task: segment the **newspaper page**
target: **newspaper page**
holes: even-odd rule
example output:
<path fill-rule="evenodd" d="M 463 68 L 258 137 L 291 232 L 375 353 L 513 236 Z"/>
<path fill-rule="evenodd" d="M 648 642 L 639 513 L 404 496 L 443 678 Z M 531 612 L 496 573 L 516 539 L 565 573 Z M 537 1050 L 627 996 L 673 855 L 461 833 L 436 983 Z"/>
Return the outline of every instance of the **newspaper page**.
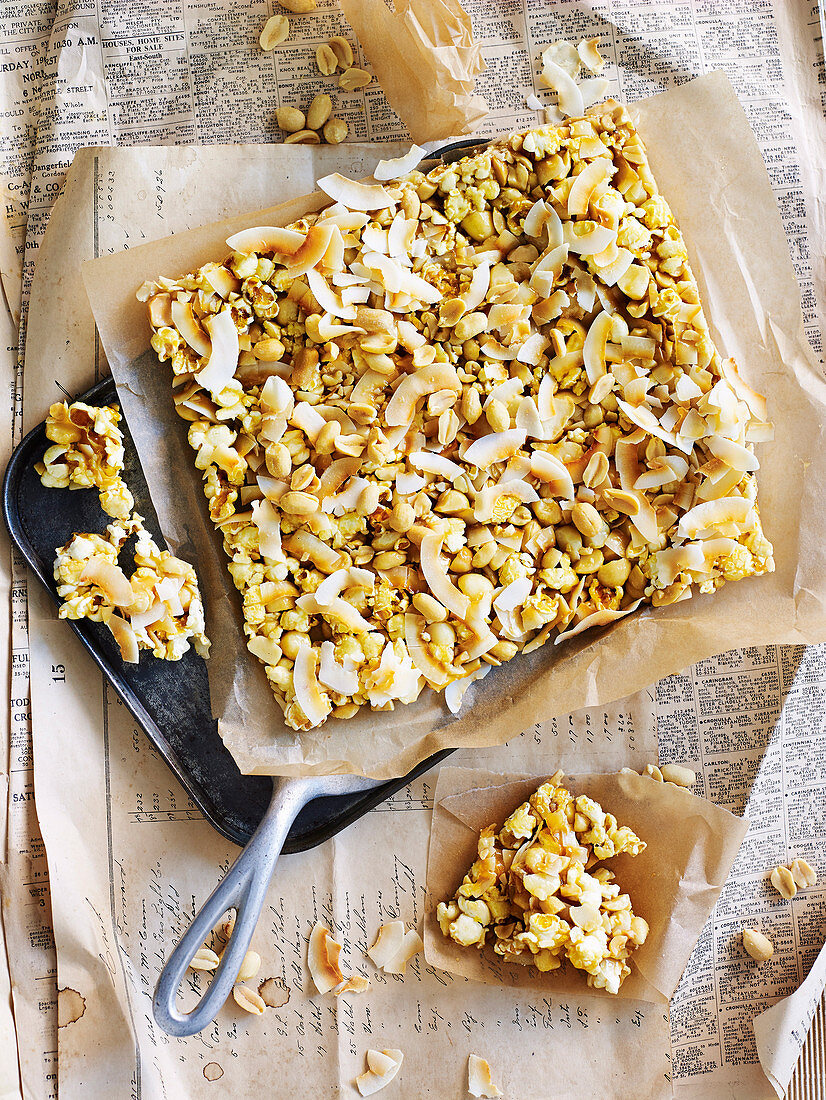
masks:
<path fill-rule="evenodd" d="M 327 89 L 324 79 L 312 71 L 311 52 L 332 33 L 349 33 L 332 3 L 322 2 L 317 14 L 293 20 L 293 39 L 273 55 L 261 56 L 254 41 L 270 9 L 265 3 L 238 9 L 217 2 L 170 9 L 148 0 L 138 7 L 103 5 L 93 12 L 70 3 L 35 5 L 12 23 L 7 48 L 22 62 L 27 52 L 33 71 L 25 82 L 26 65 L 3 70 L 4 110 L 17 111 L 11 138 L 3 131 L 4 174 L 24 201 L 6 217 L 9 224 L 27 224 L 27 280 L 49 211 L 74 150 L 82 144 L 279 140 L 272 114 L 279 103 L 306 105 L 314 91 Z M 615 94 L 630 100 L 714 68 L 726 70 L 748 112 L 771 175 L 800 283 L 807 332 L 814 348 L 822 353 L 824 246 L 822 164 L 815 155 L 823 136 L 822 85 L 823 61 L 817 5 L 804 2 L 712 2 L 708 0 L 638 3 L 499 3 L 493 0 L 468 5 L 488 66 L 477 85 L 492 109 L 486 132 L 528 123 L 536 117 L 524 107 L 524 96 L 533 89 L 549 105 L 553 97 L 537 85 L 537 52 L 554 38 L 598 36 Z M 37 870 L 42 906 L 33 906 L 20 895 L 9 900 L 21 915 L 18 938 L 9 947 L 17 966 L 27 966 L 38 949 L 44 954 L 31 968 L 48 980 L 50 931 L 34 918 L 48 912 L 46 869 Z M 374 86 L 337 102 L 336 112 L 347 119 L 356 139 L 404 137 L 404 128 Z M 24 715 L 17 732 L 20 798 L 9 801 L 9 821 L 30 864 L 39 850 L 32 804 L 27 722 Z M 15 584 L 20 632 L 15 654 L 19 675 L 11 697 L 27 699 L 24 586 Z M 33 1044 L 33 1064 L 46 1059 L 30 1076 L 30 1095 L 44 1095 L 55 1043 L 45 1039 Z M 21 864 L 12 881 L 29 881 Z M 781 708 L 779 694 L 762 708 Z M 32 1090 L 42 1072 L 44 1089 Z M 355 43 L 360 63 L 370 66 Z"/>

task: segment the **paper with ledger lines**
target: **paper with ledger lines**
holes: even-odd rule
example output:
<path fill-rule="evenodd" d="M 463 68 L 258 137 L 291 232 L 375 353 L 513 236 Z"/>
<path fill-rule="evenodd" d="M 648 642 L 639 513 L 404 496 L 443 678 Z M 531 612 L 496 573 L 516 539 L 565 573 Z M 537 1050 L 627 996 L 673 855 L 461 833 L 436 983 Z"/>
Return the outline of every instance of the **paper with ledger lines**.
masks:
<path fill-rule="evenodd" d="M 6 297 L 19 294 L 24 238 L 28 229 L 25 301 L 37 248 L 55 195 L 78 145 L 278 140 L 271 113 L 278 103 L 304 102 L 328 84 L 311 70 L 310 48 L 344 28 L 331 3 L 320 3 L 319 15 L 293 20 L 295 40 L 281 57 L 262 59 L 253 44 L 270 7 L 266 4 L 174 6 L 146 0 L 138 5 L 16 4 L 0 59 L 3 94 L 0 139 L 5 191 L 14 200 L 3 207 L 13 238 L 0 263 Z M 548 41 L 599 34 L 614 92 L 629 101 L 715 67 L 726 70 L 745 106 L 767 161 L 800 284 L 807 334 L 817 352 L 822 350 L 824 256 L 823 175 L 823 62 L 816 5 L 808 3 L 696 2 L 508 3 L 488 0 L 468 5 L 488 67 L 477 86 L 492 107 L 487 133 L 532 121 L 523 96 L 533 87 L 546 102 L 553 98 L 536 85 L 537 53 Z M 13 753 L 9 807 L 10 836 L 4 910 L 14 973 L 23 1080 L 27 1097 L 56 1092 L 55 964 L 50 942 L 48 875 L 34 808 L 27 707 L 28 689 L 25 586 L 16 582 L 14 679 L 11 696 L 23 702 L 11 711 Z M 707 966 L 720 960 L 720 944 L 707 950 L 694 984 L 685 984 L 688 1024 L 674 1027 L 677 1083 L 694 1082 L 700 1095 L 754 1095 L 749 1021 L 765 1000 L 760 980 L 717 1010 Z M 764 799 L 799 749 L 811 713 L 822 714 L 820 648 L 804 651 L 816 668 L 804 683 L 809 693 L 789 726 L 788 740 L 778 749 L 765 724 L 750 762 L 765 753 L 767 777 L 754 785 L 753 797 Z M 354 135 L 362 139 L 403 137 L 403 129 L 375 86 L 345 99 Z M 811 1030 L 822 1038 L 819 1055 L 806 1045 L 795 1095 L 822 1096 L 824 1023 L 821 1009 Z M 780 713 L 780 682 L 768 676 L 748 699 L 752 706 L 736 719 L 744 728 L 767 713 Z M 685 759 L 695 739 L 691 707 L 678 705 L 667 751 Z M 703 761 L 718 790 L 717 773 L 739 775 L 739 756 L 732 763 L 718 746 Z M 96 192 L 101 219 L 117 222 L 122 196 L 104 186 Z M 789 971 L 806 972 L 810 956 L 795 956 L 795 940 L 784 945 Z M 63 1059 L 61 1084 L 66 1093 L 78 1079 L 78 1061 Z M 31 379 L 32 419 L 57 392 L 36 388 Z M 773 819 L 777 849 L 794 845 L 796 836 Z M 229 192 L 227 209 L 251 208 L 264 202 Z M 65 912 L 57 933 L 61 951 L 75 931 Z M 769 985 L 771 998 L 795 985 L 791 975 L 786 986 Z M 72 820 L 64 793 L 57 820 Z M 706 662 L 696 681 L 715 683 Z M 10 355 L 3 385 L 10 387 L 14 364 Z M 810 905 L 805 894 L 782 912 Z M 777 663 L 788 651 L 769 649 Z M 742 909 L 756 923 L 761 911 Z M 718 1029 L 729 1020 L 724 1043 Z M 101 714 L 92 718 L 100 734 Z"/>

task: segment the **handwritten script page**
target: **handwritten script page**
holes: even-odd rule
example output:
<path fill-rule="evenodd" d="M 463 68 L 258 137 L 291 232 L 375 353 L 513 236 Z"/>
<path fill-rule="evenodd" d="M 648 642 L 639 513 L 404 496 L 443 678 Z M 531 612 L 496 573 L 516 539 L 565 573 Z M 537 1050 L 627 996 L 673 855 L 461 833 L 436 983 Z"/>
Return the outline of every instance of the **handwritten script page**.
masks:
<path fill-rule="evenodd" d="M 56 1031 L 56 984 L 111 996 L 111 1041 L 135 1095 L 152 1096 L 167 1072 L 169 1089 L 213 1062 L 228 1076 L 243 1061 L 232 1037 L 213 1059 L 207 1040 L 150 1043 L 145 991 L 175 935 L 169 907 L 188 913 L 205 897 L 231 853 L 203 822 L 186 820 L 186 800 L 141 736 L 134 751 L 131 726 L 115 702 L 87 690 L 92 679 L 66 628 L 33 595 L 35 778 L 28 709 L 29 677 L 25 574 L 10 574 L 13 616 L 8 821 L 3 913 L 12 972 L 21 1082 L 26 1097 L 47 1097 L 81 1091 L 97 1061 L 84 1019 Z M 765 885 L 765 872 L 776 862 L 803 855 L 824 875 L 822 836 L 826 818 L 822 734 L 826 649 L 765 647 L 724 655 L 659 683 L 655 698 L 661 759 L 693 763 L 700 773 L 697 792 L 752 820 L 742 853 L 671 1004 L 672 1068 L 656 1053 L 668 1051 L 662 1020 L 630 1024 L 651 1076 L 637 1083 L 636 1096 L 657 1095 L 669 1072 L 680 1096 L 771 1096 L 789 1081 L 823 984 L 815 967 L 804 1005 L 783 1003 L 784 1019 L 761 1036 L 764 1075 L 750 1023 L 763 1008 L 793 992 L 811 969 L 826 935 L 823 889 L 814 888 L 784 904 Z M 260 55 L 255 44 L 270 4 L 161 4 L 159 0 L 81 10 L 69 0 L 52 5 L 16 4 L 3 48 L 0 149 L 8 195 L 0 270 L 14 323 L 18 300 L 25 310 L 40 240 L 72 156 L 80 145 L 279 141 L 272 113 L 280 103 L 305 106 L 315 92 L 333 90 L 312 68 L 312 52 L 333 33 L 353 37 L 331 0 L 321 0 L 317 14 L 292 20 L 292 38 L 273 55 Z M 487 133 L 534 121 L 523 100 L 531 90 L 552 102 L 537 80 L 537 54 L 554 39 L 598 36 L 615 96 L 630 101 L 717 67 L 726 71 L 745 107 L 768 167 L 801 290 L 806 334 L 821 354 L 826 293 L 822 86 L 824 65 L 816 3 L 733 4 L 707 0 L 525 4 L 478 0 L 467 5 L 487 66 L 476 87 L 491 109 Z M 291 900 L 261 924 L 265 965 L 277 967 L 277 944 L 295 944 L 322 903 L 344 921 L 367 853 L 375 855 L 378 810 L 324 849 L 282 864 L 274 889 Z M 466 988 L 452 1001 L 435 978 L 420 1012 L 409 974 L 379 1019 L 399 1021 L 412 1036 L 526 1036 L 534 1048 L 582 1028 L 571 1005 L 492 1006 Z M 626 761 L 637 767 L 654 756 L 650 722 L 626 717 L 618 727 L 592 715 L 586 724 L 553 723 L 526 760 L 508 749 L 481 766 L 541 771 L 564 743 L 575 748 L 570 770 L 609 770 Z M 324 1046 L 332 1081 L 365 1067 L 329 1027 L 326 1047 L 310 1021 L 289 1016 L 262 1039 L 256 1021 L 226 1017 L 225 1031 L 248 1034 L 242 1053 L 267 1072 L 299 1042 Z M 171 180 L 151 179 L 143 200 L 123 180 L 102 175 L 80 209 L 82 237 L 95 209 L 113 250 L 123 248 L 140 201 L 149 226 L 170 211 Z M 405 140 L 405 129 L 375 84 L 336 103 L 356 140 Z M 106 367 L 92 353 L 80 369 L 57 354 L 49 379 L 25 377 L 32 419 L 59 393 L 53 379 L 78 391 Z M 806 1044 L 792 1095 L 823 1097 L 823 1002 L 811 1027 L 821 1044 Z M 392 908 L 412 919 L 414 894 L 402 895 L 403 871 L 393 867 L 381 895 L 364 901 L 368 936 Z M 759 972 L 735 943 L 743 923 L 762 928 L 774 938 L 776 957 Z M 188 226 L 264 204 L 256 194 L 236 195 L 229 179 L 223 209 L 191 209 Z M 74 723 L 55 722 L 54 665 L 70 672 Z M 126 827 L 140 794 L 175 818 Z M 427 791 L 419 790 L 420 808 L 393 822 L 420 821 L 411 850 L 425 850 Z M 18 364 L 13 346 L 1 362 L 4 393 L 11 394 Z M 6 439 L 20 438 L 23 389 L 19 384 Z M 610 733 L 635 759 L 592 751 Z M 460 1047 L 445 1094 L 460 1088 Z M 292 985 L 292 1011 L 307 1012 L 308 999 Z M 424 1070 L 412 1053 L 404 1071 L 408 1083 Z M 343 937 L 363 941 L 355 914 Z M 620 1025 L 603 1050 L 623 1046 Z M 357 1048 L 380 1044 L 360 1033 Z M 161 858 L 160 884 L 151 870 Z"/>

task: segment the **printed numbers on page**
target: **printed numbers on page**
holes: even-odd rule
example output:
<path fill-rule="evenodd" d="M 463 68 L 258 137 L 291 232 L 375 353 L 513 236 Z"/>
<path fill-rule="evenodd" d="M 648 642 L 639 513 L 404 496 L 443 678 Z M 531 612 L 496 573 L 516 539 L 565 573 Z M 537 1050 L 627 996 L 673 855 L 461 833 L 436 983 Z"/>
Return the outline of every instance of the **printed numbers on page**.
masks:
<path fill-rule="evenodd" d="M 54 664 L 51 666 L 52 682 L 66 682 L 65 667 L 63 664 Z"/>

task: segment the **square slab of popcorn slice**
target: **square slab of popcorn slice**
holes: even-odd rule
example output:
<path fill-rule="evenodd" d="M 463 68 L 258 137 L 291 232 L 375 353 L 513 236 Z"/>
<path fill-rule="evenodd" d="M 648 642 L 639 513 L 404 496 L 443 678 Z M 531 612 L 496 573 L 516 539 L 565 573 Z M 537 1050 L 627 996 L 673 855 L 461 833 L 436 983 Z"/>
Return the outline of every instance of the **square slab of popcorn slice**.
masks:
<path fill-rule="evenodd" d="M 318 183 L 332 202 L 289 227 L 255 227 L 228 239 L 229 257 L 183 277 L 144 284 L 155 352 L 171 366 L 174 401 L 183 418 L 244 611 L 248 649 L 261 660 L 289 727 L 299 729 L 414 700 L 428 684 L 456 711 L 472 679 L 517 654 L 622 617 L 644 604 L 665 605 L 774 568 L 757 508 L 754 443 L 771 437 L 765 404 L 712 342 L 679 229 L 649 170 L 644 147 L 623 107 L 607 103 L 580 119 L 510 135 L 456 162 L 380 184 L 361 184 L 333 174 Z"/>

